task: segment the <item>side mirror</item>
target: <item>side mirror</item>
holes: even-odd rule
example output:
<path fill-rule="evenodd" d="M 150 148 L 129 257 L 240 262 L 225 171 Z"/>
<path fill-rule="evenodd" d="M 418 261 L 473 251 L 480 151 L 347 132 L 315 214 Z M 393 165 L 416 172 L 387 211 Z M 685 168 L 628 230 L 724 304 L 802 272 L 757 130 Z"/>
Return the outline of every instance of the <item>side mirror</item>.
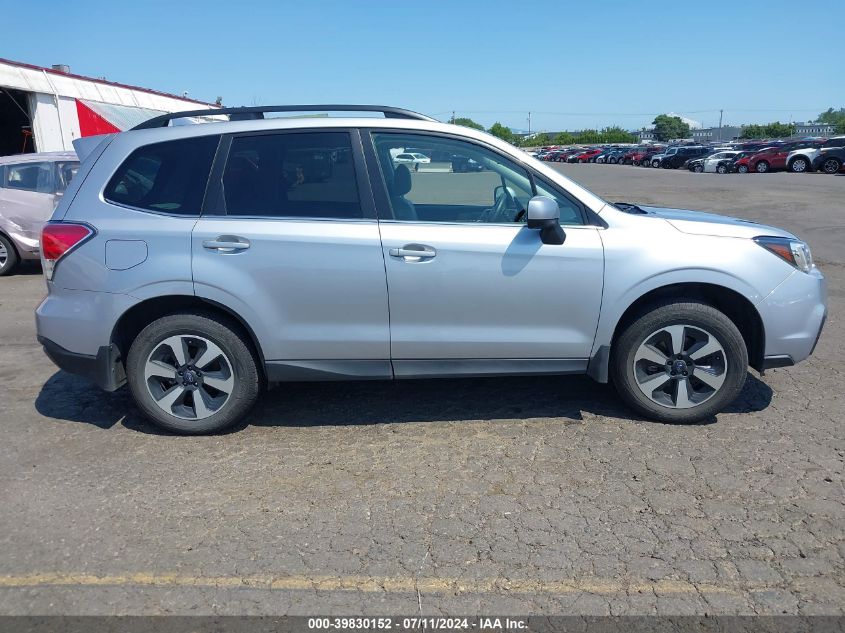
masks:
<path fill-rule="evenodd" d="M 527 227 L 531 229 L 539 229 L 542 242 L 546 244 L 552 244 L 559 245 L 564 243 L 565 234 L 560 225 L 560 210 L 556 201 L 550 197 L 542 196 L 535 196 L 529 200 L 526 213 Z"/>

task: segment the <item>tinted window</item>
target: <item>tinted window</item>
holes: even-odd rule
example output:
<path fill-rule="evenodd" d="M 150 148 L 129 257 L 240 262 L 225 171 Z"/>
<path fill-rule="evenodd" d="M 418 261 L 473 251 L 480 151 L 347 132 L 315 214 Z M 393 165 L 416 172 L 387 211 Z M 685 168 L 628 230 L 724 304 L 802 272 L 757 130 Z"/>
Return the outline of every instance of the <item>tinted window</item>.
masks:
<path fill-rule="evenodd" d="M 289 133 L 236 137 L 232 141 L 223 176 L 223 196 L 227 215 L 350 219 L 363 217 L 351 152 L 350 134 L 339 132 L 321 133 Z"/>
<path fill-rule="evenodd" d="M 42 193 L 54 193 L 52 162 L 36 162 L 16 165 L 7 165 L 5 170 L 3 186 L 7 188 Z"/>
<path fill-rule="evenodd" d="M 535 184 L 526 169 L 498 153 L 471 142 L 450 138 L 414 134 L 374 133 L 373 142 L 394 219 L 408 221 L 458 223 L 524 223 L 528 200 L 538 194 L 555 198 L 561 207 L 561 224 L 582 224 L 580 206 L 553 188 L 539 181 Z M 408 165 L 397 162 L 396 158 L 406 151 L 406 147 L 420 147 L 424 156 L 439 157 L 430 163 Z"/>
<path fill-rule="evenodd" d="M 201 208 L 211 165 L 219 139 L 216 135 L 170 141 L 144 146 L 134 151 L 119 168 L 106 187 L 104 197 L 110 201 L 153 211 L 186 215 L 199 215 Z"/>
<path fill-rule="evenodd" d="M 65 191 L 70 182 L 77 172 L 79 168 L 80 163 L 75 161 L 71 161 L 67 162 L 60 162 L 56 163 L 57 171 L 57 191 L 61 192 Z"/>
<path fill-rule="evenodd" d="M 824 143 L 824 147 L 841 147 L 845 146 L 845 137 L 841 138 L 837 138 L 831 139 Z"/>

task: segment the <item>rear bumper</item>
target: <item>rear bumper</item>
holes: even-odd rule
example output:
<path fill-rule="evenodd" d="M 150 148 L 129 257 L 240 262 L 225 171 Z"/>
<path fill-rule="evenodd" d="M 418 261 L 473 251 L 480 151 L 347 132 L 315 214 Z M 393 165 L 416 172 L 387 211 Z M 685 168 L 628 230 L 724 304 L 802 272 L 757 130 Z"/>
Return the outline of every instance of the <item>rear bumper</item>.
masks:
<path fill-rule="evenodd" d="M 107 391 L 115 391 L 125 383 L 125 375 L 119 361 L 119 352 L 113 345 L 100 347 L 95 357 L 69 351 L 49 339 L 39 335 L 37 339 L 44 349 L 45 353 L 52 362 L 64 371 L 86 378 L 101 388 Z"/>
<path fill-rule="evenodd" d="M 819 270 L 814 268 L 810 273 L 795 271 L 757 306 L 764 323 L 766 337 L 765 346 L 764 368 L 768 368 L 791 365 L 803 361 L 812 354 L 818 341 L 827 316 L 827 285 L 824 277 Z"/>

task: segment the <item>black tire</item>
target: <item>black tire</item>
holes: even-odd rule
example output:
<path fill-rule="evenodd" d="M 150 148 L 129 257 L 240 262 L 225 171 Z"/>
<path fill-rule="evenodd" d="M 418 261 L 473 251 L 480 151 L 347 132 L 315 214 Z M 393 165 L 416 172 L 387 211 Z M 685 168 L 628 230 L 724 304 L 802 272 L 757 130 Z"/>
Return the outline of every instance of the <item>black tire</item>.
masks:
<path fill-rule="evenodd" d="M 697 164 L 693 167 L 692 171 L 695 173 L 702 173 L 704 170 L 703 166 L 699 164 Z"/>
<path fill-rule="evenodd" d="M 725 314 L 706 304 L 694 302 L 661 302 L 653 305 L 644 310 L 621 331 L 611 351 L 610 374 L 616 390 L 626 404 L 649 419 L 668 423 L 691 424 L 710 418 L 732 402 L 738 396 L 746 379 L 748 363 L 748 354 L 743 338 L 736 326 Z M 683 324 L 702 329 L 715 338 L 724 350 L 727 367 L 723 384 L 713 395 L 699 404 L 688 408 L 675 408 L 661 405 L 647 397 L 638 386 L 634 372 L 634 357 L 639 347 L 654 331 L 676 324 Z"/>
<path fill-rule="evenodd" d="M 20 262 L 20 259 L 17 251 L 11 241 L 5 236 L 0 233 L 0 246 L 4 247 L 0 249 L 0 253 L 5 251 L 5 255 L 0 260 L 0 276 L 4 276 L 11 275 L 17 268 Z"/>
<path fill-rule="evenodd" d="M 758 173 L 768 173 L 770 169 L 769 163 L 765 160 L 761 160 L 756 164 L 755 171 Z"/>
<path fill-rule="evenodd" d="M 727 172 L 727 167 L 724 165 L 718 165 L 716 169 L 716 172 L 720 174 L 726 174 Z"/>
<path fill-rule="evenodd" d="M 749 170 L 747 165 L 743 164 L 744 165 L 739 165 L 737 168 L 737 172 L 740 173 L 744 174 L 748 173 Z"/>
<path fill-rule="evenodd" d="M 256 355 L 248 339 L 235 324 L 212 313 L 200 312 L 187 312 L 161 317 L 143 329 L 131 345 L 126 364 L 127 379 L 130 391 L 137 405 L 150 420 L 162 428 L 181 434 L 192 435 L 216 433 L 236 424 L 248 413 L 258 399 L 262 383 Z M 177 335 L 199 336 L 209 340 L 219 347 L 230 361 L 234 385 L 228 400 L 216 411 L 208 417 L 201 419 L 185 419 L 169 414 L 159 407 L 152 395 L 144 377 L 144 370 L 148 357 L 165 339 Z"/>
<path fill-rule="evenodd" d="M 842 162 L 836 157 L 831 157 L 824 160 L 821 165 L 821 169 L 824 173 L 833 175 L 837 174 L 840 170 L 842 166 Z"/>

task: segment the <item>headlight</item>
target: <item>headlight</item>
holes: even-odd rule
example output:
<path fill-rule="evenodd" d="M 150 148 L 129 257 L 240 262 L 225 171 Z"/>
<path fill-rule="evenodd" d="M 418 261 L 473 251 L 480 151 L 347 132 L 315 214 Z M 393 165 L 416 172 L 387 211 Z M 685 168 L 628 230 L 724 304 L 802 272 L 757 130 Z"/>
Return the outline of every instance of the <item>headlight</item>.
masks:
<path fill-rule="evenodd" d="M 796 239 L 762 236 L 754 238 L 755 242 L 803 272 L 808 273 L 813 267 L 813 261 L 811 251 L 808 245 L 802 241 Z"/>

